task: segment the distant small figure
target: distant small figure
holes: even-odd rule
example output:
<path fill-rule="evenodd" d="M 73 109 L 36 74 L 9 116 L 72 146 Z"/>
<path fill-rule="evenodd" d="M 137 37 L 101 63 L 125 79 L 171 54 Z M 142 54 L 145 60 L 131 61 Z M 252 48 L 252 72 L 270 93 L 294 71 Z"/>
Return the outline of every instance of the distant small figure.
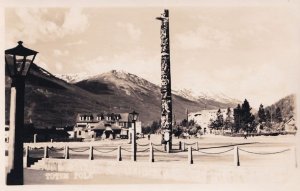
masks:
<path fill-rule="evenodd" d="M 150 140 L 150 134 L 148 134 L 148 140 Z"/>
<path fill-rule="evenodd" d="M 247 139 L 247 132 L 245 130 L 244 135 L 244 139 Z"/>

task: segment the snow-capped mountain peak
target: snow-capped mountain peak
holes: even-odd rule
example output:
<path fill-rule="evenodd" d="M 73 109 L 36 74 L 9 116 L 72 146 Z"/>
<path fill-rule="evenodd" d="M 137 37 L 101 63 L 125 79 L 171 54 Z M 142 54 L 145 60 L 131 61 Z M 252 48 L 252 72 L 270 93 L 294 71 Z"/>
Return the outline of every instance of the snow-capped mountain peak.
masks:
<path fill-rule="evenodd" d="M 93 76 L 92 74 L 84 73 L 75 73 L 73 74 L 55 74 L 56 77 L 61 79 L 69 83 L 72 83 L 73 84 L 78 82 L 84 80 L 91 78 Z"/>
<path fill-rule="evenodd" d="M 194 101 L 206 100 L 210 100 L 219 102 L 224 103 L 240 103 L 240 101 L 234 98 L 232 98 L 228 96 L 221 92 L 205 91 L 200 92 L 196 93 L 193 90 L 189 89 L 183 89 L 179 90 L 175 90 L 174 93 L 189 100 Z"/>

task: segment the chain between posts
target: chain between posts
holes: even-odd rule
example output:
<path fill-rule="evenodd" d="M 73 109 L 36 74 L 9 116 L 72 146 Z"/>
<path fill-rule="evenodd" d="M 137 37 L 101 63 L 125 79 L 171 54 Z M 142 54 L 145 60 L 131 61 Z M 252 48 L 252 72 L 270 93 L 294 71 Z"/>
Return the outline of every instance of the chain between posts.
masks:
<path fill-rule="evenodd" d="M 192 150 L 197 151 L 204 154 L 220 154 L 232 151 L 234 148 L 231 148 L 225 151 L 217 152 L 206 152 L 194 149 Z"/>
<path fill-rule="evenodd" d="M 51 151 L 55 152 L 64 150 L 64 147 L 58 148 L 52 147 L 47 148 Z"/>
<path fill-rule="evenodd" d="M 74 152 L 84 152 L 89 150 L 91 148 L 81 147 L 82 150 L 75 150 L 77 149 L 81 149 L 79 148 L 70 148 L 68 149 Z M 84 150 L 84 148 L 85 148 L 85 149 Z"/>
<path fill-rule="evenodd" d="M 161 144 L 156 144 L 152 143 L 153 146 L 164 146 Z"/>
<path fill-rule="evenodd" d="M 137 143 L 138 146 L 149 146 L 151 144 L 147 143 L 149 144 L 139 144 Z"/>
<path fill-rule="evenodd" d="M 30 147 L 31 150 L 43 150 L 45 148 L 43 147 Z"/>
<path fill-rule="evenodd" d="M 160 150 L 153 147 L 153 150 L 156 151 L 163 153 L 166 153 L 166 151 Z"/>
<path fill-rule="evenodd" d="M 115 148 L 108 151 L 103 151 L 97 150 L 100 148 L 96 148 L 94 147 L 93 149 L 98 152 L 103 153 L 108 153 L 113 152 L 119 148 Z"/>
<path fill-rule="evenodd" d="M 120 149 L 123 150 L 127 152 L 131 152 L 130 153 L 133 151 L 123 148 Z"/>
<path fill-rule="evenodd" d="M 261 152 L 263 153 L 249 151 L 239 148 L 239 150 L 240 150 L 247 153 L 255 154 L 262 155 L 266 155 L 277 154 L 285 152 L 290 150 L 291 149 L 286 149 L 281 151 L 273 152 Z"/>
<path fill-rule="evenodd" d="M 151 149 L 147 148 L 143 150 L 138 151 L 140 150 L 137 150 L 137 152 L 146 152 L 150 150 Z"/>

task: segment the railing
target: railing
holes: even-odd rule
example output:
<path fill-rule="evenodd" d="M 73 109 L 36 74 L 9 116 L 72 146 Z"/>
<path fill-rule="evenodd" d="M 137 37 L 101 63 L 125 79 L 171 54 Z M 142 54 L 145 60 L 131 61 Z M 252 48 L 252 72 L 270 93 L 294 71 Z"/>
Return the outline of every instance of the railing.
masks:
<path fill-rule="evenodd" d="M 194 164 L 193 156 L 193 152 L 197 152 L 203 155 L 219 155 L 233 151 L 234 161 L 234 166 L 240 166 L 240 152 L 251 154 L 260 155 L 269 155 L 285 153 L 285 152 L 290 151 L 292 152 L 294 160 L 294 165 L 297 169 L 297 162 L 296 149 L 295 147 L 282 150 L 274 152 L 256 152 L 248 150 L 244 148 L 240 148 L 235 145 L 226 145 L 215 147 L 211 147 L 199 148 L 198 142 L 190 143 L 185 143 L 180 141 L 174 145 L 173 150 L 169 151 L 165 148 L 163 149 L 160 147 L 165 145 L 161 144 L 150 143 L 144 144 L 137 144 L 140 148 L 135 150 L 136 153 L 131 149 L 129 149 L 120 145 L 116 147 L 110 148 L 99 146 L 72 147 L 67 146 L 61 147 L 50 147 L 46 146 L 42 147 L 33 147 L 25 146 L 25 158 L 28 162 L 29 156 L 31 151 L 43 151 L 43 158 L 49 158 L 49 151 L 52 153 L 60 153 L 63 151 L 63 159 L 70 159 L 70 152 L 75 153 L 83 153 L 89 150 L 88 159 L 90 160 L 94 160 L 94 152 L 102 154 L 107 154 L 109 153 L 116 154 L 117 161 L 122 161 L 122 152 L 129 153 L 133 155 L 137 153 L 144 153 L 149 152 L 149 162 L 155 162 L 155 153 L 164 153 L 169 156 L 176 153 L 188 153 L 188 164 Z M 206 150 L 219 149 L 224 147 L 224 150 L 216 152 L 214 151 L 208 151 Z M 175 145 L 179 147 L 175 150 Z M 27 163 L 26 167 L 28 167 L 28 163 Z M 188 149 L 185 148 L 187 145 Z"/>

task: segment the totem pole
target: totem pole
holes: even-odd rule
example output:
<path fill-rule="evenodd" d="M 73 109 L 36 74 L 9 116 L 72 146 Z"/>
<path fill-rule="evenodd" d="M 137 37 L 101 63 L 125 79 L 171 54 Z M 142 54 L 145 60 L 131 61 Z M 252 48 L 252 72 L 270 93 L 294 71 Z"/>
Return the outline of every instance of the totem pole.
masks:
<path fill-rule="evenodd" d="M 159 20 L 162 22 L 161 27 L 160 33 L 161 43 L 161 94 L 161 125 L 162 139 L 162 143 L 167 144 L 167 149 L 169 152 L 172 148 L 172 108 L 171 85 L 171 81 L 170 62 L 170 58 L 169 35 L 169 12 L 168 10 L 164 10 L 160 17 L 155 18 Z"/>

